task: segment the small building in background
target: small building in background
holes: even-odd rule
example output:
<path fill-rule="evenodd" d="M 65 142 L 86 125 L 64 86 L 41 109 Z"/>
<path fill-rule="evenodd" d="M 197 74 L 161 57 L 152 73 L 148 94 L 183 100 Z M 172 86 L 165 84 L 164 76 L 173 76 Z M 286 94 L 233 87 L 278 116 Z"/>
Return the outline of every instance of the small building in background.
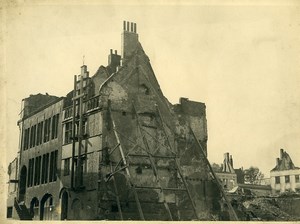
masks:
<path fill-rule="evenodd" d="M 18 174 L 19 176 L 18 169 L 18 158 L 16 158 L 9 164 L 8 169 L 8 174 L 9 178 L 8 185 L 7 206 L 7 219 L 12 218 L 16 219 L 18 217 L 16 213 L 13 208 L 14 204 L 14 199 L 17 195 L 18 185 Z"/>
<path fill-rule="evenodd" d="M 300 168 L 295 166 L 291 159 L 289 155 L 284 149 L 280 149 L 280 158 L 277 158 L 276 162 L 276 166 L 270 171 L 270 175 L 272 192 L 275 193 L 282 193 L 288 191 L 297 192 L 295 191 L 300 191 Z"/>
<path fill-rule="evenodd" d="M 216 172 L 217 177 L 220 179 L 225 190 L 229 190 L 233 188 L 237 185 L 237 175 L 233 167 L 233 161 L 232 154 L 231 156 L 228 152 L 224 154 L 224 160 L 222 166 L 222 170 L 219 171 L 221 172 Z"/>

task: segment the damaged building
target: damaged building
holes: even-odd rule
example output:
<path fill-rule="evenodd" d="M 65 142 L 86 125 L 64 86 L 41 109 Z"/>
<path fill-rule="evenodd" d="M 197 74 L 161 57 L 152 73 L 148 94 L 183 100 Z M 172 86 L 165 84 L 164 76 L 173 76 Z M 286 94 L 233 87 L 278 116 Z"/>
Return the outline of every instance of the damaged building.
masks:
<path fill-rule="evenodd" d="M 218 177 L 223 185 L 223 187 L 225 190 L 229 190 L 236 186 L 237 186 L 237 175 L 234 168 L 233 167 L 233 161 L 232 154 L 231 156 L 228 152 L 224 154 L 224 158 L 223 163 L 221 167 L 222 170 L 218 171 L 220 172 L 216 172 L 217 177 Z"/>
<path fill-rule="evenodd" d="M 270 172 L 271 185 L 273 193 L 283 193 L 287 191 L 291 191 L 294 192 L 299 191 L 300 193 L 300 168 L 295 166 L 292 160 L 289 155 L 284 149 L 280 149 L 280 158 L 276 158 L 276 165 Z"/>
<path fill-rule="evenodd" d="M 18 125 L 20 129 L 20 142 L 18 158 L 12 167 L 15 172 L 10 172 L 10 185 L 14 184 L 10 191 L 7 208 L 11 217 L 21 219 L 46 220 L 211 220 L 218 216 L 221 208 L 222 189 L 211 168 L 207 158 L 207 131 L 206 108 L 204 103 L 191 101 L 187 98 L 181 98 L 178 104 L 172 105 L 163 94 L 150 63 L 139 41 L 136 23 L 123 22 L 121 54 L 110 49 L 107 66 L 100 66 L 96 73 L 91 77 L 86 64 L 81 67 L 80 74 L 74 76 L 74 89 L 64 97 L 59 97 L 39 94 L 30 96 L 22 101 L 22 112 Z"/>

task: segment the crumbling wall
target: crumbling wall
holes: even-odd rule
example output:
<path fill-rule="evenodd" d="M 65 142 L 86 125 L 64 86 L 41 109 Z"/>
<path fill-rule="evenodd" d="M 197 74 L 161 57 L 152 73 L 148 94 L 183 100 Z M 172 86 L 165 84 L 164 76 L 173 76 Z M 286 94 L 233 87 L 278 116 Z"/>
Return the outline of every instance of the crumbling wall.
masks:
<path fill-rule="evenodd" d="M 161 186 L 165 188 L 182 188 L 183 184 L 176 169 L 174 160 L 158 158 L 159 156 L 171 156 L 175 154 L 179 157 L 180 168 L 187 182 L 197 209 L 198 217 L 210 220 L 212 211 L 216 211 L 220 208 L 218 204 L 219 196 L 217 186 L 209 177 L 207 165 L 189 129 L 191 127 L 206 153 L 207 132 L 205 110 L 205 104 L 189 101 L 183 101 L 179 111 L 173 111 L 172 106 L 163 96 L 149 62 L 142 49 L 137 49 L 136 54 L 125 64 L 103 85 L 100 91 L 100 96 L 103 107 L 103 118 L 106 122 L 103 131 L 103 146 L 108 153 L 115 149 L 113 153 L 107 158 L 102 152 L 101 180 L 99 198 L 101 206 L 99 214 L 102 218 L 120 219 L 115 195 L 119 195 L 122 209 L 125 217 L 132 219 L 140 219 L 137 210 L 135 198 L 130 185 L 130 181 L 135 184 L 141 205 L 146 219 L 161 220 L 168 220 L 166 209 L 162 203 L 163 199 L 149 160 L 146 155 L 150 153 L 158 157 L 154 159 Z M 186 220 L 195 219 L 191 202 L 185 192 L 166 191 L 165 196 L 170 205 L 172 213 L 175 219 Z M 122 160 L 117 143 L 111 117 L 112 115 L 124 154 L 129 164 L 130 179 L 128 179 L 124 169 L 111 177 L 111 169 Z M 138 122 L 144 131 L 140 132 Z M 117 188 L 113 185 L 114 179 L 117 183 Z M 143 135 L 146 139 L 146 146 Z"/>

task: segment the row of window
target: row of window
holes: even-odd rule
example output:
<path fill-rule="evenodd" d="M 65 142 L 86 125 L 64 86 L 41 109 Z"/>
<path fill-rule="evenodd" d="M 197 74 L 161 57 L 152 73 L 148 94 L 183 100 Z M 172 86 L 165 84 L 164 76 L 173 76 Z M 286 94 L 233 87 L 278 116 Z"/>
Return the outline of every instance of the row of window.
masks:
<path fill-rule="evenodd" d="M 51 154 L 47 153 L 41 156 L 39 156 L 35 158 L 29 159 L 28 172 L 27 187 L 29 187 L 47 183 L 52 182 L 57 180 L 57 162 L 58 152 L 57 150 L 50 153 Z"/>
<path fill-rule="evenodd" d="M 286 175 L 285 177 L 284 175 L 284 182 L 286 183 L 290 183 L 290 175 Z M 280 176 L 276 176 L 275 178 L 275 182 L 276 184 L 280 184 Z M 295 175 L 295 182 L 298 183 L 300 182 L 300 175 Z"/>
<path fill-rule="evenodd" d="M 63 160 L 64 162 L 64 173 L 63 171 L 64 176 L 66 176 L 70 175 L 70 174 L 71 158 L 67 158 Z M 86 156 L 81 156 L 81 172 L 88 171 L 84 169 L 85 165 L 87 159 Z M 74 167 L 76 171 L 77 168 L 77 158 L 74 158 Z"/>
<path fill-rule="evenodd" d="M 72 142 L 72 121 L 65 123 L 64 126 L 64 144 L 68 144 Z M 82 127 L 82 133 L 83 135 L 87 133 L 86 128 L 86 123 L 88 122 L 84 121 Z M 76 123 L 75 136 L 77 136 L 78 132 L 79 125 L 80 124 Z"/>
<path fill-rule="evenodd" d="M 57 138 L 58 134 L 59 113 L 55 115 L 28 128 L 24 130 L 23 150 L 27 150 L 28 149 L 49 141 L 53 139 Z"/>
<path fill-rule="evenodd" d="M 92 110 L 98 108 L 99 108 L 100 103 L 99 98 L 99 96 L 95 97 L 94 97 L 83 103 L 83 111 L 87 111 Z M 64 120 L 71 118 L 73 115 L 73 107 L 69 107 L 64 110 Z M 78 111 L 78 107 L 76 107 L 76 110 L 75 112 L 77 115 Z"/>

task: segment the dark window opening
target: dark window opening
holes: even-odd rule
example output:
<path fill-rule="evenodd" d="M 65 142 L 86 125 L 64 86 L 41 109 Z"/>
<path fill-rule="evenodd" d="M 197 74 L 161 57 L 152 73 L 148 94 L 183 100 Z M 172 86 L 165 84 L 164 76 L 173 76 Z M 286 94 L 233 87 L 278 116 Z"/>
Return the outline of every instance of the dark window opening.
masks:
<path fill-rule="evenodd" d="M 140 165 L 135 169 L 137 174 L 142 174 L 142 167 Z"/>
<path fill-rule="evenodd" d="M 70 174 L 70 158 L 68 158 L 64 160 L 64 176 L 66 176 Z"/>
<path fill-rule="evenodd" d="M 29 187 L 33 186 L 34 174 L 34 167 L 35 169 L 34 164 L 35 164 L 34 162 L 34 158 L 30 159 L 29 160 L 29 166 L 28 164 L 29 169 L 28 170 L 28 174 L 27 187 Z"/>
<path fill-rule="evenodd" d="M 44 129 L 44 142 L 48 142 L 50 139 L 50 133 L 51 135 L 50 131 L 51 123 L 51 118 L 49 118 L 45 120 Z"/>
<path fill-rule="evenodd" d="M 42 169 L 42 173 L 41 184 L 47 183 L 48 181 L 48 171 L 49 157 L 49 153 L 48 153 L 44 155 L 43 154 Z"/>
<path fill-rule="evenodd" d="M 7 207 L 7 218 L 12 218 L 13 208 L 14 207 Z"/>
<path fill-rule="evenodd" d="M 49 171 L 50 169 L 49 174 L 49 182 L 51 182 L 56 181 L 57 177 L 57 158 L 58 152 L 57 150 L 52 152 L 51 151 L 50 158 L 50 166 Z"/>
<path fill-rule="evenodd" d="M 295 182 L 298 183 L 300 182 L 300 175 L 295 175 Z"/>
<path fill-rule="evenodd" d="M 277 176 L 275 178 L 275 184 L 280 184 L 280 178 L 281 177 Z"/>
<path fill-rule="evenodd" d="M 287 175 L 285 177 L 285 183 L 289 183 L 290 181 L 290 177 L 291 176 Z"/>

